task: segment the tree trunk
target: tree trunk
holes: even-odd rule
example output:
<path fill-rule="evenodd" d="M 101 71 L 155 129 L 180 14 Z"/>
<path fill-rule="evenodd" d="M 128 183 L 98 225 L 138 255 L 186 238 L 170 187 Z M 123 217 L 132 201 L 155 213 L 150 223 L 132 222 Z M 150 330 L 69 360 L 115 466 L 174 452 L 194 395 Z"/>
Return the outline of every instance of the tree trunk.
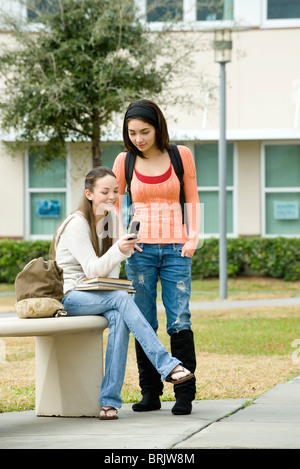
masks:
<path fill-rule="evenodd" d="M 92 153 L 93 163 L 93 167 L 100 166 L 102 165 L 101 150 L 100 144 L 100 140 L 98 138 L 92 140 Z"/>
<path fill-rule="evenodd" d="M 99 113 L 98 109 L 94 109 L 93 112 L 93 121 L 92 142 L 92 149 L 93 167 L 100 166 L 102 165 L 101 153 L 100 138 L 100 122 Z"/>

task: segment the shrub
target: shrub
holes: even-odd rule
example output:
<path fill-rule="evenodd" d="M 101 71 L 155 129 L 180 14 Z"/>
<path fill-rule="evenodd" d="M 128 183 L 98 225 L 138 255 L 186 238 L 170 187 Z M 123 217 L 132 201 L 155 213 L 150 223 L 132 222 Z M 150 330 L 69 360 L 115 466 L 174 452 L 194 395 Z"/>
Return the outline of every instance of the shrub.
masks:
<path fill-rule="evenodd" d="M 248 238 L 233 238 L 227 240 L 227 258 L 228 276 L 234 276 L 248 274 L 277 278 L 281 278 L 287 281 L 300 280 L 300 238 L 284 238 L 280 237 L 274 238 Z M 198 278 L 217 277 L 219 273 L 219 243 L 218 239 L 209 239 L 204 241 L 203 247 L 195 251 L 192 261 L 192 278 Z"/>
<path fill-rule="evenodd" d="M 233 277 L 246 274 L 278 278 L 291 281 L 300 279 L 300 238 L 268 238 L 228 238 L 227 243 L 227 259 L 228 275 Z M 0 282 L 13 283 L 18 273 L 32 258 L 43 257 L 46 261 L 49 257 L 50 241 L 17 241 L 10 239 L 1 239 L 0 244 Z M 219 239 L 214 238 L 205 240 L 203 246 L 195 251 L 192 261 L 192 279 L 218 277 L 219 273 Z M 126 279 L 126 273 L 122 262 L 120 276 Z"/>
<path fill-rule="evenodd" d="M 300 238 L 285 238 L 279 237 L 277 238 L 250 238 L 246 239 L 244 248 L 246 261 L 250 271 L 256 274 L 277 278 L 282 278 L 285 280 L 300 280 Z"/>
<path fill-rule="evenodd" d="M 18 241 L 11 239 L 2 239 L 0 242 L 0 282 L 14 283 L 16 276 L 30 260 L 40 257 L 44 257 L 45 261 L 49 259 L 49 255 L 50 241 Z"/>

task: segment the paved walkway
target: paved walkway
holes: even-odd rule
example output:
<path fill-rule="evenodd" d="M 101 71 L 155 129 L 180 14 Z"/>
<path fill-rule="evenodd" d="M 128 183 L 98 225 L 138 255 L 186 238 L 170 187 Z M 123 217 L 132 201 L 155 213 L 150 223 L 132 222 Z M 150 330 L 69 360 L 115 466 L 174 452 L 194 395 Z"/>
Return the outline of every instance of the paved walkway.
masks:
<path fill-rule="evenodd" d="M 197 301 L 193 301 L 189 303 L 190 307 L 190 310 L 208 310 L 229 309 L 244 308 L 266 306 L 300 306 L 300 296 L 293 297 L 283 298 L 259 299 L 233 300 L 227 300 Z M 17 314 L 13 312 L 9 312 L 7 313 L 0 313 L 0 317 L 6 317 L 11 316 Z M 163 311 L 164 307 L 162 303 L 158 303 L 157 307 L 159 311 Z"/>
<path fill-rule="evenodd" d="M 169 453 L 163 450 L 172 449 L 174 454 L 187 458 L 185 462 L 190 463 L 194 461 L 190 458 L 197 458 L 199 449 L 209 448 L 214 449 L 300 449 L 300 375 L 289 382 L 277 385 L 254 401 L 243 399 L 209 400 L 194 401 L 192 414 L 185 416 L 175 416 L 170 412 L 174 402 L 162 402 L 162 410 L 145 413 L 136 413 L 131 410 L 131 404 L 125 404 L 120 411 L 118 420 L 109 422 L 100 421 L 95 418 L 78 418 L 36 417 L 35 411 L 4 413 L 0 415 L 0 449 L 102 449 L 103 461 L 119 463 L 123 461 L 113 459 L 121 457 L 123 453 L 132 458 L 124 461 L 129 465 L 138 466 L 148 463 L 167 463 L 163 458 L 159 462 L 154 459 Z M 300 305 L 300 297 L 282 299 L 237 301 L 233 302 L 228 300 L 207 302 L 191 303 L 191 309 L 213 309 L 266 306 Z M 148 450 L 139 454 L 138 449 Z M 153 456 L 150 450 L 156 450 Z M 111 451 L 117 449 L 122 452 Z"/>
<path fill-rule="evenodd" d="M 132 449 L 161 450 L 173 449 L 187 458 L 197 454 L 197 450 L 206 448 L 219 449 L 300 449 L 300 376 L 284 384 L 279 384 L 255 400 L 252 404 L 243 406 L 250 401 L 243 399 L 210 400 L 194 401 L 193 412 L 186 416 L 174 416 L 170 410 L 174 402 L 162 402 L 162 410 L 144 413 L 132 412 L 130 404 L 125 404 L 119 412 L 119 419 L 114 421 L 100 421 L 96 418 L 74 418 L 36 417 L 34 411 L 16 412 L 0 414 L 0 449 L 102 449 L 105 458 L 116 454 L 136 454 Z M 151 451 L 145 451 L 142 458 L 148 458 Z M 121 450 L 115 453 L 110 450 Z M 145 459 L 138 462 L 145 463 Z"/>
<path fill-rule="evenodd" d="M 261 299 L 234 300 L 218 300 L 206 301 L 190 302 L 190 310 L 212 310 L 223 309 L 244 308 L 264 306 L 300 306 L 300 295 L 295 297 L 283 298 Z M 162 304 L 159 304 L 158 307 L 161 311 L 164 308 Z"/>

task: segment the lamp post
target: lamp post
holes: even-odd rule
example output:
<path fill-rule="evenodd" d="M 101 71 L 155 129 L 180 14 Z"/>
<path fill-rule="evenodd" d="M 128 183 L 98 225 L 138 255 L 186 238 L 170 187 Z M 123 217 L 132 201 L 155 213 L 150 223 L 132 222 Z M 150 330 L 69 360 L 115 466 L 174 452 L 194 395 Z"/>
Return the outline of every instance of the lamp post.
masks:
<path fill-rule="evenodd" d="M 231 58 L 232 41 L 231 40 L 231 30 L 227 29 L 224 29 L 215 31 L 214 43 L 215 57 L 215 62 L 220 63 L 220 130 L 218 151 L 219 165 L 219 290 L 221 299 L 227 299 L 227 228 L 226 191 L 226 161 L 227 157 L 226 152 L 226 73 L 225 66 L 227 62 L 230 62 Z"/>

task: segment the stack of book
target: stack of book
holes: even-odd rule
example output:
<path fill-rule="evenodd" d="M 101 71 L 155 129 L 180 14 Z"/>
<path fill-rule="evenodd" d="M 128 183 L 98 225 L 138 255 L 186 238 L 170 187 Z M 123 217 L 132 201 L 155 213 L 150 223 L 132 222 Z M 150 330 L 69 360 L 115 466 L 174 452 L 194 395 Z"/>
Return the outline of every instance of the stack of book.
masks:
<path fill-rule="evenodd" d="M 126 291 L 130 293 L 134 293 L 137 291 L 133 288 L 131 280 L 115 278 L 109 278 L 95 277 L 84 280 L 82 284 L 78 285 L 73 289 L 78 290 L 122 290 Z"/>

